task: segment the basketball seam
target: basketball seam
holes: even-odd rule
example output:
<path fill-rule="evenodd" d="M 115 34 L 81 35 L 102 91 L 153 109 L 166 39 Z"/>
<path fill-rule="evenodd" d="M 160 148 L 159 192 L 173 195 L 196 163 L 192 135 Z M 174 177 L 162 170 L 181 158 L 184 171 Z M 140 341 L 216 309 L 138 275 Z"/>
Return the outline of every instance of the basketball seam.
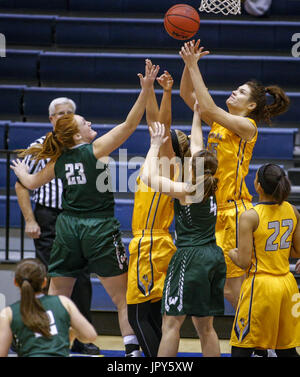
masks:
<path fill-rule="evenodd" d="M 168 22 L 174 27 L 180 30 L 188 33 L 197 32 L 198 30 L 199 29 L 188 31 L 190 30 L 186 30 L 179 27 L 171 22 L 168 18 L 168 16 L 166 17 Z M 192 20 L 197 23 L 198 26 L 199 24 L 199 23 L 192 19 L 188 17 L 180 15 L 182 17 L 187 18 L 191 20 Z"/>

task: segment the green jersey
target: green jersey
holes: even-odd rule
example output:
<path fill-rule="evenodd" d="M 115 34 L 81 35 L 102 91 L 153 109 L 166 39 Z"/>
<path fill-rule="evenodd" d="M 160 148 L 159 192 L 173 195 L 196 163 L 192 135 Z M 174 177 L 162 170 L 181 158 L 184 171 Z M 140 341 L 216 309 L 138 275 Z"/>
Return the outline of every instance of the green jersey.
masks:
<path fill-rule="evenodd" d="M 64 152 L 58 159 L 55 164 L 55 175 L 62 180 L 63 184 L 62 207 L 65 213 L 69 213 L 74 216 L 93 217 L 106 217 L 114 215 L 114 197 L 111 188 L 110 173 L 109 175 L 108 165 L 98 161 L 94 155 L 92 144 L 81 144 Z"/>
<path fill-rule="evenodd" d="M 175 199 L 174 208 L 175 216 L 176 244 L 177 248 L 199 246 L 215 241 L 215 227 L 217 215 L 217 207 L 215 197 L 211 196 L 205 202 L 193 203 L 189 205 L 181 205 L 179 200 Z"/>
<path fill-rule="evenodd" d="M 47 296 L 41 295 L 39 299 L 49 318 L 50 322 L 50 331 L 52 335 L 50 338 L 43 337 L 40 333 L 35 333 L 26 326 L 25 325 L 22 320 L 20 310 L 20 300 L 12 305 L 11 306 L 13 316 L 11 324 L 11 329 L 13 334 L 16 339 L 17 347 L 17 352 L 19 357 L 56 357 L 69 356 L 69 338 L 70 316 L 69 314 L 61 302 L 58 296 Z"/>

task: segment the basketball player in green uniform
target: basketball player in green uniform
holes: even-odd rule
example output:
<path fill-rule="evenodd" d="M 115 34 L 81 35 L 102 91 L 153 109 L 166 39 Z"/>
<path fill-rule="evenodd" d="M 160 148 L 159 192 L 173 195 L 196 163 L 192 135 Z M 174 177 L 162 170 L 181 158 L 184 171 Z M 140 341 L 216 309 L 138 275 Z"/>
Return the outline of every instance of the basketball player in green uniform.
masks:
<path fill-rule="evenodd" d="M 217 181 L 214 177 L 217 167 L 217 160 L 214 154 L 204 149 L 199 109 L 196 103 L 194 114 L 191 137 L 191 145 L 190 176 L 187 182 L 173 182 L 168 178 L 159 175 L 159 167 L 158 157 L 160 146 L 165 142 L 163 125 L 156 123 L 156 130 L 151 132 L 151 146 L 147 156 L 142 177 L 143 182 L 157 191 L 162 192 L 175 198 L 174 206 L 175 214 L 176 244 L 177 250 L 171 260 L 165 281 L 162 304 L 163 322 L 162 330 L 163 334 L 158 353 L 159 357 L 177 356 L 180 337 L 180 329 L 187 315 L 191 316 L 200 339 L 204 356 L 220 356 L 220 348 L 218 338 L 213 326 L 213 316 L 224 314 L 224 296 L 223 292 L 225 281 L 226 267 L 222 249 L 216 245 L 215 234 L 215 227 L 217 211 L 214 193 L 217 187 Z M 198 168 L 202 161 L 203 169 Z"/>
<path fill-rule="evenodd" d="M 50 158 L 50 162 L 37 174 L 27 174 L 25 164 L 18 160 L 13 162 L 12 168 L 15 172 L 24 186 L 30 189 L 37 188 L 55 177 L 62 179 L 63 185 L 62 205 L 63 211 L 56 221 L 56 236 L 51 254 L 48 271 L 51 278 L 49 293 L 53 295 L 62 294 L 70 297 L 75 282 L 79 272 L 84 266 L 88 265 L 89 271 L 98 275 L 105 289 L 118 309 L 119 325 L 124 341 L 127 356 L 138 356 L 138 342 L 128 321 L 126 298 L 128 264 L 125 250 L 119 229 L 119 223 L 114 216 L 114 200 L 113 193 L 109 186 L 110 178 L 107 166 L 107 156 L 125 142 L 129 136 L 133 133 L 141 120 L 144 113 L 148 97 L 160 66 L 150 66 L 146 61 L 145 76 L 139 73 L 140 82 L 142 89 L 135 103 L 125 121 L 94 141 L 96 133 L 91 127 L 91 123 L 86 121 L 82 116 L 72 114 L 61 117 L 57 122 L 53 132 L 49 133 L 42 145 L 26 149 L 22 155 L 30 154 L 37 160 L 44 158 Z"/>
<path fill-rule="evenodd" d="M 41 293 L 47 282 L 45 266 L 37 259 L 32 259 L 28 258 L 23 260 L 18 264 L 15 275 L 15 285 L 20 288 L 21 299 L 12 305 L 3 309 L 0 314 L 0 357 L 6 357 L 14 336 L 16 341 L 16 345 L 18 356 L 23 357 L 58 357 L 69 356 L 69 352 L 70 340 L 76 336 L 82 342 L 91 342 L 95 341 L 97 334 L 94 328 L 84 317 L 70 299 L 64 296 L 47 296 Z"/>

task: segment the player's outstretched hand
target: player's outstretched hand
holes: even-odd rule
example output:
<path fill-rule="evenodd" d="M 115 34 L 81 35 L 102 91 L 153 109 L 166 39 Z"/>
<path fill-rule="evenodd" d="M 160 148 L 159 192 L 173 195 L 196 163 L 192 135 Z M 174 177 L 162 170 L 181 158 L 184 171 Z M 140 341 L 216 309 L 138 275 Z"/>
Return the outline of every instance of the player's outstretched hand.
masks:
<path fill-rule="evenodd" d="M 164 73 L 156 79 L 160 85 L 164 90 L 165 91 L 171 91 L 173 86 L 174 81 L 172 76 L 171 75 L 168 71 L 164 71 Z"/>
<path fill-rule="evenodd" d="M 156 78 L 160 68 L 159 65 L 153 65 L 150 59 L 146 59 L 145 68 L 145 73 L 144 77 L 141 73 L 138 73 L 138 76 L 140 80 L 140 84 L 143 89 L 149 89 L 153 84 Z"/>
<path fill-rule="evenodd" d="M 151 137 L 151 146 L 157 146 L 159 147 L 167 141 L 168 137 L 167 135 L 165 138 L 165 126 L 159 122 L 154 122 L 152 127 L 150 128 L 149 129 Z"/>
<path fill-rule="evenodd" d="M 185 42 L 181 49 L 179 53 L 183 60 L 184 60 L 185 64 L 189 66 L 195 63 L 200 59 L 205 56 L 209 54 L 210 52 L 206 50 L 205 51 L 203 46 L 199 47 L 200 45 L 200 40 L 199 40 L 195 43 L 194 39 L 193 41 Z"/>

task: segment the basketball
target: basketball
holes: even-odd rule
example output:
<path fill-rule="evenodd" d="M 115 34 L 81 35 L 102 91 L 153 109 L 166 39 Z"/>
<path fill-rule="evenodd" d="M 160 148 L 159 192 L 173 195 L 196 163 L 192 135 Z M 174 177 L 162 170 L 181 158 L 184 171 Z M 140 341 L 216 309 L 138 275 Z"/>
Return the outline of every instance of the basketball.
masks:
<path fill-rule="evenodd" d="M 165 29 L 170 36 L 176 39 L 181 40 L 186 40 L 191 38 L 195 35 L 199 28 L 200 23 L 200 19 L 199 14 L 195 8 L 186 4 L 176 4 L 169 9 L 166 13 L 164 19 L 164 25 Z"/>

